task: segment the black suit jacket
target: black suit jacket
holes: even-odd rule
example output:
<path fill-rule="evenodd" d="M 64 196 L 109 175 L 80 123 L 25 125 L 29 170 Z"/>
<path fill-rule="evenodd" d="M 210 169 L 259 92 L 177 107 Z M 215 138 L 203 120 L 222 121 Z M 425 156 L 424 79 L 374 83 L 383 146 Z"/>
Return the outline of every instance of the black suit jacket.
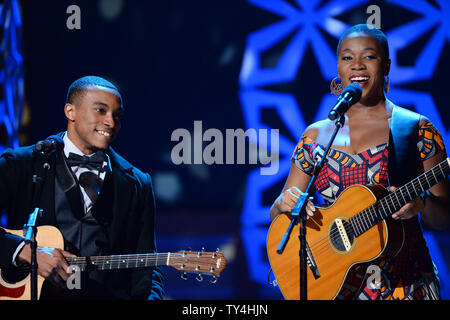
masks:
<path fill-rule="evenodd" d="M 151 178 L 149 174 L 144 173 L 133 166 L 111 148 L 106 152 L 111 159 L 113 196 L 111 207 L 111 212 L 104 212 L 103 218 L 108 220 L 110 254 L 150 253 L 156 251 L 154 226 L 155 216 L 155 202 Z M 34 192 L 35 186 L 32 181 L 33 174 L 42 170 L 42 158 L 33 156 L 33 146 L 18 148 L 14 150 L 8 149 L 0 156 L 0 209 L 6 209 L 9 229 L 21 229 L 26 222 L 30 213 L 37 205 L 44 210 L 44 214 L 37 221 L 38 225 L 51 225 L 56 226 L 55 205 L 55 165 L 47 172 L 47 178 L 43 184 L 41 197 L 36 197 Z M 162 299 L 162 276 L 160 268 L 150 268 L 121 271 L 117 271 L 121 276 L 111 276 L 108 286 L 115 297 L 125 299 Z M 9 234 L 0 228 L 0 267 L 10 266 L 13 254 L 22 238 Z"/>

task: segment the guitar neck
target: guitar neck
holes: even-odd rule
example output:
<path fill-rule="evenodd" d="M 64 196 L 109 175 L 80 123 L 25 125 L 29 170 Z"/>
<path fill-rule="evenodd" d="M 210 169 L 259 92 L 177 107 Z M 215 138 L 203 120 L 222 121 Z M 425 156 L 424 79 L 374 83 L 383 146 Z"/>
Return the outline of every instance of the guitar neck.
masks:
<path fill-rule="evenodd" d="M 158 266 L 169 266 L 185 273 L 190 272 L 194 273 L 211 275 L 215 278 L 220 275 L 226 265 L 226 260 L 222 252 L 217 249 L 216 252 L 208 252 L 200 251 L 196 252 L 186 251 L 179 251 L 172 253 L 159 253 L 139 254 L 121 255 L 99 256 L 65 258 L 71 267 L 77 266 L 81 271 L 92 270 L 114 270 L 121 269 L 142 268 Z"/>
<path fill-rule="evenodd" d="M 390 193 L 378 201 L 373 205 L 357 214 L 350 219 L 350 222 L 353 227 L 355 236 L 358 236 L 368 230 L 379 222 L 389 217 L 407 203 L 415 199 L 427 190 L 442 180 L 448 175 L 450 168 L 450 158 L 447 159 L 438 164 L 406 184 L 402 186 L 395 191 Z"/>
<path fill-rule="evenodd" d="M 169 265 L 171 253 L 153 253 L 149 254 L 119 255 L 102 256 L 82 257 L 66 258 L 69 265 L 79 267 L 81 271 L 90 270 L 110 270 L 125 269 Z"/>

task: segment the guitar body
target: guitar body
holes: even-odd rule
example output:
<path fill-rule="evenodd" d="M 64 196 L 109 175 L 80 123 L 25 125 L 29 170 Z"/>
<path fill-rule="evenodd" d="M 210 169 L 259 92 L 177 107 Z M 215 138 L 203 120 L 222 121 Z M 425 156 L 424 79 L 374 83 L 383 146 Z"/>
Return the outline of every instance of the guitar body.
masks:
<path fill-rule="evenodd" d="M 311 269 L 307 266 L 307 300 L 328 300 L 340 298 L 345 284 L 352 282 L 347 288 L 345 298 L 353 298 L 363 284 L 364 277 L 367 267 L 377 259 L 382 259 L 394 256 L 400 251 L 404 238 L 403 227 L 401 221 L 389 218 L 378 223 L 357 237 L 351 238 L 351 247 L 346 249 L 336 245 L 330 231 L 336 238 L 336 218 L 346 223 L 352 217 L 375 203 L 386 190 L 381 186 L 376 185 L 368 186 L 356 185 L 348 188 L 342 193 L 332 206 L 324 208 L 317 207 L 313 217 L 308 218 L 306 225 L 306 239 L 320 276 L 316 279 Z M 294 228 L 282 254 L 277 254 L 277 248 L 291 221 L 285 214 L 280 214 L 272 223 L 268 232 L 267 241 L 267 249 L 269 260 L 279 287 L 286 300 L 298 300 L 300 296 L 300 263 L 299 258 L 300 246 L 298 237 L 299 233 L 299 223 Z M 352 288 L 351 296 L 347 294 L 348 287 Z"/>
<path fill-rule="evenodd" d="M 31 291 L 30 287 L 31 285 L 29 272 L 25 272 L 22 277 L 18 277 L 17 279 L 7 276 L 8 271 L 6 270 L 0 269 L 0 300 L 30 300 Z M 37 228 L 37 233 L 36 240 L 40 247 L 63 248 L 64 243 L 62 235 L 58 229 L 52 226 L 42 226 Z M 40 296 L 42 285 L 45 279 L 38 274 L 38 286 L 37 284 L 38 297 Z M 12 230 L 4 229 L 8 232 L 19 236 L 23 236 L 23 230 Z"/>

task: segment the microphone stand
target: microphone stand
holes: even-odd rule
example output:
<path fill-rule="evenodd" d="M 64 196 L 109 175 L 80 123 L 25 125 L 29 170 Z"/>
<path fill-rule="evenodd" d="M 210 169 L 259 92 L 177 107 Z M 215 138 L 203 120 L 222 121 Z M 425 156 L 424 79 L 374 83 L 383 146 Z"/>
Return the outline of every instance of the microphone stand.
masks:
<path fill-rule="evenodd" d="M 37 243 L 36 239 L 37 231 L 36 222 L 38 215 L 42 214 L 42 210 L 36 207 L 34 211 L 30 213 L 28 221 L 24 226 L 25 230 L 25 243 L 30 245 L 31 251 L 31 278 L 30 280 L 31 284 L 30 288 L 31 292 L 31 300 L 37 300 L 37 274 L 38 266 L 36 256 L 37 247 Z"/>
<path fill-rule="evenodd" d="M 300 195 L 296 204 L 291 213 L 291 222 L 277 249 L 277 254 L 282 254 L 289 239 L 291 233 L 294 226 L 300 223 L 299 237 L 300 245 L 299 257 L 300 259 L 300 300 L 307 300 L 307 254 L 306 229 L 307 215 L 305 209 L 307 201 L 312 195 L 313 187 L 319 173 L 323 166 L 325 159 L 326 158 L 339 130 L 343 127 L 345 120 L 344 113 L 341 114 L 335 124 L 335 128 L 331 138 L 327 146 L 324 154 L 318 163 L 315 164 L 312 177 L 305 191 Z"/>
<path fill-rule="evenodd" d="M 42 173 L 40 177 L 39 174 L 34 174 L 32 179 L 35 186 L 34 200 L 36 205 L 35 209 L 30 213 L 27 224 L 24 225 L 25 243 L 30 245 L 31 251 L 31 271 L 30 280 L 31 300 L 38 300 L 38 292 L 37 283 L 38 277 L 37 248 L 37 243 L 36 239 L 37 233 L 37 227 L 36 222 L 38 217 L 42 216 L 44 210 L 39 207 L 42 194 L 43 186 L 47 178 L 47 174 L 51 167 L 49 163 L 54 152 L 45 153 L 44 151 L 37 151 L 35 148 L 34 153 L 40 156 L 42 163 L 42 168 L 41 166 Z"/>

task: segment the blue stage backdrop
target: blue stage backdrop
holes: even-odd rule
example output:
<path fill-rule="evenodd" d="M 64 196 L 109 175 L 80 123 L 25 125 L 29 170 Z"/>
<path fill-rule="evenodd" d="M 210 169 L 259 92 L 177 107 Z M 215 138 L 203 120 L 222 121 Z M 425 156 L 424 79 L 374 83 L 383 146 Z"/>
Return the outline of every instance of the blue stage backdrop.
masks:
<path fill-rule="evenodd" d="M 157 200 L 157 240 L 160 253 L 185 249 L 213 251 L 220 248 L 229 262 L 218 283 L 197 282 L 194 275 L 184 282 L 176 269 L 164 268 L 166 299 L 283 299 L 277 287 L 271 287 L 265 244 L 269 223 L 269 207 L 280 192 L 287 176 L 294 147 L 306 126 L 316 120 L 326 117 L 336 98 L 329 93 L 329 83 L 336 75 L 336 48 L 340 34 L 349 26 L 374 20 L 369 6 L 377 5 L 380 15 L 379 23 L 389 40 L 392 60 L 389 98 L 396 103 L 426 115 L 442 134 L 449 149 L 450 137 L 445 96 L 446 74 L 449 69 L 450 2 L 442 0 L 427 1 L 299 0 L 259 0 L 218 2 L 207 0 L 162 3 L 145 0 L 50 0 L 32 1 L 6 0 L 1 6 L 2 39 L 0 73 L 2 92 L 0 104 L 1 148 L 30 144 L 65 129 L 66 124 L 63 109 L 67 89 L 72 81 L 79 77 L 93 74 L 105 77 L 118 85 L 123 95 L 125 108 L 121 132 L 112 147 L 135 165 L 152 176 Z M 276 174 L 263 175 L 261 162 L 252 162 L 255 158 L 254 140 L 246 141 L 246 154 L 243 163 L 208 163 L 204 157 L 192 164 L 175 164 L 172 152 L 177 143 L 172 137 L 174 131 L 190 133 L 193 148 L 200 148 L 204 156 L 210 141 L 206 136 L 208 132 L 225 138 L 227 130 L 279 130 L 279 148 Z M 440 274 L 443 297 L 449 299 L 450 237 L 448 233 L 440 233 L 424 228 L 426 239 Z M 272 147 L 270 138 L 259 149 Z M 215 158 L 226 150 L 215 149 Z M 8 224 L 3 215 L 2 225 Z"/>

